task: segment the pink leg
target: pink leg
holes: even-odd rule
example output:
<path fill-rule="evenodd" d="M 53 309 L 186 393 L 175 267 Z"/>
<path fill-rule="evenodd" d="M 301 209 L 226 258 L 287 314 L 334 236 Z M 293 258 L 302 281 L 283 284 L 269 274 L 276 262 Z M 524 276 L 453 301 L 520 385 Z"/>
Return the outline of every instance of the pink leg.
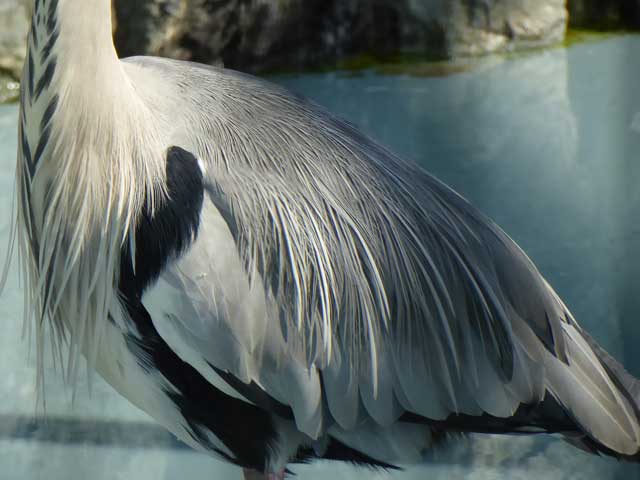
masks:
<path fill-rule="evenodd" d="M 270 473 L 268 474 L 263 473 L 253 470 L 244 469 L 244 480 L 284 480 L 284 471 L 277 474 Z"/>

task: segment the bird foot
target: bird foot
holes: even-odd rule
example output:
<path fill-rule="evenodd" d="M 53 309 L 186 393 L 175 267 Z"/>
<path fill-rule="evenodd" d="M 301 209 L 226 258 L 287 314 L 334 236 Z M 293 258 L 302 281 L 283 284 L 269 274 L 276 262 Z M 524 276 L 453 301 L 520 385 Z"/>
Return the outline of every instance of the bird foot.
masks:
<path fill-rule="evenodd" d="M 283 471 L 277 474 L 271 473 L 265 473 L 259 472 L 254 470 L 244 469 L 244 480 L 284 480 L 285 476 L 285 472 Z"/>

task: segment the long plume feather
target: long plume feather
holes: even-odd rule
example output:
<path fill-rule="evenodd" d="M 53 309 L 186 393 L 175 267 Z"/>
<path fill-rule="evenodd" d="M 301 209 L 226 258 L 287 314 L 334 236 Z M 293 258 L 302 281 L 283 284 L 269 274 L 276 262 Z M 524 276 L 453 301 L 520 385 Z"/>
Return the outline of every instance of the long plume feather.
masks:
<path fill-rule="evenodd" d="M 38 392 L 43 395 L 45 338 L 49 336 L 54 357 L 61 366 L 67 383 L 76 384 L 81 355 L 85 357 L 90 368 L 95 366 L 100 340 L 111 311 L 119 305 L 117 288 L 121 250 L 145 205 L 152 211 L 165 196 L 164 147 L 155 128 L 161 119 L 135 90 L 109 43 L 96 56 L 95 72 L 89 66 L 80 72 L 76 67 L 87 59 L 79 60 L 59 45 L 71 34 L 58 24 L 59 8 L 72 8 L 68 3 L 49 0 L 38 3 L 29 37 L 29 60 L 25 65 L 23 86 L 29 85 L 34 78 L 39 79 L 37 89 L 23 88 L 21 97 L 18 159 L 16 216 L 18 252 L 26 286 L 25 322 L 35 324 Z"/>

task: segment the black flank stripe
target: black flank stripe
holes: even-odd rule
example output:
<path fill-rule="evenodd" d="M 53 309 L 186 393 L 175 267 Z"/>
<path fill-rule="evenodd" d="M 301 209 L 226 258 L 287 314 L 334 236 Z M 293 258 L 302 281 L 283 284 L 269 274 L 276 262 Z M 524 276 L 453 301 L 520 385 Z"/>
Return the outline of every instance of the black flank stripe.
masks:
<path fill-rule="evenodd" d="M 165 393 L 172 401 L 190 427 L 192 438 L 202 445 L 219 453 L 232 462 L 244 467 L 263 471 L 266 465 L 267 456 L 275 439 L 276 434 L 269 414 L 260 408 L 229 396 L 215 388 L 190 365 L 182 361 L 158 334 L 147 311 L 140 302 L 133 300 L 126 304 L 127 311 L 138 332 L 138 336 L 125 335 L 128 348 L 138 359 L 140 365 L 151 374 L 159 373 L 172 385 Z M 231 458 L 218 450 L 209 440 L 207 435 L 209 431 L 215 434 L 234 454 L 236 458 Z"/>
<path fill-rule="evenodd" d="M 263 409 L 275 414 L 284 419 L 295 420 L 291 407 L 283 404 L 269 395 L 254 382 L 247 384 L 241 381 L 231 374 L 215 367 L 209 364 L 212 369 L 228 384 L 241 395 Z"/>
<path fill-rule="evenodd" d="M 327 460 L 347 462 L 360 466 L 364 466 L 387 470 L 403 470 L 394 465 L 378 461 L 344 444 L 333 437 L 329 437 L 329 442 L 325 451 L 320 458 Z M 292 463 L 307 463 L 311 459 L 319 457 L 312 448 L 302 447 L 298 451 Z"/>
<path fill-rule="evenodd" d="M 427 425 L 438 431 L 469 433 L 500 434 L 515 434 L 519 433 L 538 434 L 543 430 L 548 433 L 571 432 L 579 432 L 576 423 L 564 409 L 548 392 L 540 403 L 532 404 L 521 404 L 511 418 L 504 418 L 495 417 L 485 413 L 479 416 L 460 414 L 452 414 L 444 420 L 432 420 L 410 412 L 405 412 L 400 418 L 400 422 L 414 423 Z"/>
<path fill-rule="evenodd" d="M 50 85 L 56 67 L 57 57 L 52 57 L 37 84 L 35 94 L 35 99 L 37 100 L 44 89 Z"/>

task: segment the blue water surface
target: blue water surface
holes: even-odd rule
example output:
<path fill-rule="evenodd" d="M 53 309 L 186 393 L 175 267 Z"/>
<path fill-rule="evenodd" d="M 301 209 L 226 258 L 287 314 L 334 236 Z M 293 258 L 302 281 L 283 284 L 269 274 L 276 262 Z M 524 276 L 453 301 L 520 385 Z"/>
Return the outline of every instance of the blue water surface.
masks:
<path fill-rule="evenodd" d="M 307 96 L 354 123 L 402 155 L 418 163 L 454 188 L 494 219 L 528 253 L 579 320 L 598 341 L 640 378 L 640 83 L 640 36 L 624 36 L 513 57 L 484 59 L 467 72 L 442 77 L 386 76 L 371 71 L 358 74 L 335 73 L 276 76 L 271 79 Z M 96 381 L 91 395 L 82 392 L 72 407 L 57 375 L 48 368 L 50 424 L 34 423 L 34 363 L 21 339 L 22 298 L 16 270 L 12 269 L 6 293 L 0 299 L 0 429 L 0 479 L 189 479 L 241 478 L 237 469 L 184 449 L 100 381 Z M 354 479 L 367 478 L 472 480 L 497 479 L 640 479 L 640 467 L 591 456 L 553 438 L 478 436 L 434 453 L 425 464 L 402 472 L 378 473 L 325 463 L 293 468 L 304 479 Z M 0 248 L 5 249 L 10 215 L 16 143 L 16 106 L 0 106 Z"/>

